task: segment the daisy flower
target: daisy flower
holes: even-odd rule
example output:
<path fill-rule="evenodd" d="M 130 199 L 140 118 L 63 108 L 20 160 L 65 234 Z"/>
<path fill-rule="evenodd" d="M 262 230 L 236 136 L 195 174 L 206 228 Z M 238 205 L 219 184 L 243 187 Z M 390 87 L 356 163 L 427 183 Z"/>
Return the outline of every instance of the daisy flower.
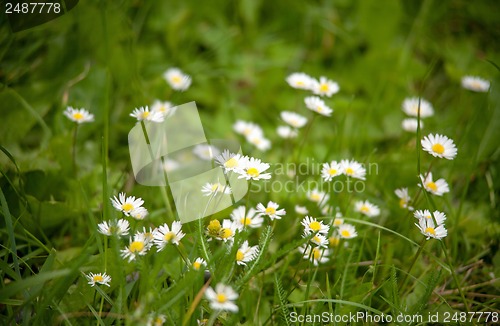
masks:
<path fill-rule="evenodd" d="M 327 234 L 329 230 L 329 226 L 325 225 L 324 225 L 322 221 L 319 221 L 315 218 L 309 216 L 305 216 L 305 217 L 301 222 L 301 223 L 304 227 L 304 232 L 308 234 L 315 233 L 323 234 Z"/>
<path fill-rule="evenodd" d="M 334 227 L 338 227 L 344 223 L 344 219 L 340 217 L 336 217 L 333 221 L 332 224 Z"/>
<path fill-rule="evenodd" d="M 314 266 L 316 266 L 320 263 L 324 263 L 329 261 L 328 254 L 329 256 L 329 251 L 330 250 L 321 248 L 309 246 L 310 245 L 307 245 L 299 247 L 299 251 L 303 254 L 303 258 L 305 259 L 309 259 L 313 262 Z"/>
<path fill-rule="evenodd" d="M 357 236 L 357 233 L 354 226 L 350 224 L 343 224 L 338 227 L 338 233 L 341 238 L 345 239 L 349 239 L 353 238 Z"/>
<path fill-rule="evenodd" d="M 446 136 L 438 134 L 430 134 L 425 137 L 421 141 L 422 148 L 429 153 L 435 157 L 444 158 L 450 160 L 454 159 L 457 154 L 457 149 L 452 139 L 450 139 Z"/>
<path fill-rule="evenodd" d="M 235 154 L 228 151 L 230 150 L 225 149 L 224 151 L 215 158 L 215 162 L 224 168 L 226 174 L 227 173 L 239 169 L 246 164 L 248 158 L 244 157 L 240 154 Z"/>
<path fill-rule="evenodd" d="M 240 206 L 234 209 L 230 215 L 231 219 L 237 223 L 238 223 L 239 228 L 243 228 L 243 226 L 247 226 L 251 228 L 258 228 L 262 225 L 264 220 L 258 212 L 254 208 L 250 208 L 246 214 L 246 206 Z"/>
<path fill-rule="evenodd" d="M 247 240 L 245 240 L 242 245 L 237 251 L 236 256 L 236 263 L 239 265 L 245 265 L 256 258 L 259 250 L 259 249 L 258 245 L 250 247 Z"/>
<path fill-rule="evenodd" d="M 166 81 L 172 88 L 173 89 L 177 91 L 184 91 L 188 89 L 190 87 L 191 83 L 191 77 L 188 75 L 183 73 L 180 69 L 176 68 L 171 68 L 169 69 L 164 72 L 163 77 Z"/>
<path fill-rule="evenodd" d="M 109 287 L 110 287 L 111 277 L 105 273 L 99 273 L 95 274 L 91 272 L 87 275 L 85 275 L 88 280 L 88 284 L 92 286 L 93 287 L 97 284 L 105 285 Z"/>
<path fill-rule="evenodd" d="M 237 120 L 235 124 L 233 126 L 234 131 L 237 133 L 242 135 L 246 137 L 250 136 L 252 134 L 258 134 L 263 135 L 263 131 L 260 126 L 252 122 L 249 122 L 241 120 Z"/>
<path fill-rule="evenodd" d="M 488 91 L 490 87 L 490 83 L 489 81 L 479 77 L 469 76 L 464 76 L 461 80 L 461 84 L 463 88 L 473 91 L 478 92 L 488 92 Z"/>
<path fill-rule="evenodd" d="M 131 212 L 138 208 L 142 206 L 144 202 L 141 198 L 135 198 L 135 196 L 131 196 L 127 197 L 125 193 L 121 192 L 118 197 L 118 199 L 115 195 L 114 198 L 110 199 L 115 209 L 122 212 L 127 216 L 130 216 Z"/>
<path fill-rule="evenodd" d="M 303 215 L 307 215 L 309 212 L 307 208 L 306 207 L 306 206 L 295 205 L 295 212 L 298 214 Z"/>
<path fill-rule="evenodd" d="M 139 256 L 145 255 L 152 245 L 152 243 L 144 234 L 138 233 L 140 234 L 135 234 L 133 238 L 131 238 L 128 246 L 121 250 L 121 254 L 122 258 L 126 259 L 130 262 L 135 259 Z"/>
<path fill-rule="evenodd" d="M 288 76 L 287 75 L 286 82 L 292 87 L 298 89 L 310 90 L 314 79 L 308 75 L 304 73 L 293 73 Z"/>
<path fill-rule="evenodd" d="M 270 217 L 271 220 L 277 219 L 281 219 L 286 213 L 285 209 L 279 209 L 278 211 L 279 206 L 276 202 L 269 201 L 267 205 L 268 206 L 265 206 L 261 203 L 258 204 L 256 208 L 257 212 L 258 212 L 262 215 L 266 215 Z"/>
<path fill-rule="evenodd" d="M 166 320 L 166 316 L 161 314 L 155 315 L 157 314 L 152 314 L 148 319 L 146 326 L 163 326 Z"/>
<path fill-rule="evenodd" d="M 351 161 L 347 160 L 342 160 L 340 163 L 342 173 L 349 177 L 356 178 L 356 179 L 365 180 L 366 170 L 363 166 L 363 165 L 356 161 L 352 160 Z"/>
<path fill-rule="evenodd" d="M 306 195 L 308 199 L 314 202 L 318 203 L 318 205 L 319 205 L 328 201 L 330 197 L 326 192 L 320 191 L 316 188 L 315 189 L 309 190 L 307 191 Z"/>
<path fill-rule="evenodd" d="M 318 81 L 314 79 L 312 84 L 311 87 L 312 92 L 317 95 L 330 97 L 334 94 L 338 92 L 340 88 L 339 87 L 338 83 L 337 83 L 322 76 Z"/>
<path fill-rule="evenodd" d="M 426 210 L 427 211 L 416 211 L 414 215 L 418 220 L 418 225 L 416 222 L 415 224 L 420 230 L 423 235 L 425 236 L 428 241 L 430 238 L 441 239 L 447 236 L 447 231 L 444 225 L 444 221 L 446 218 L 445 214 L 438 211 L 434 211 L 434 216 L 436 220 L 435 224 L 433 219 L 427 216 L 430 216 L 430 212 Z"/>
<path fill-rule="evenodd" d="M 407 118 L 403 120 L 402 121 L 402 129 L 408 132 L 416 132 L 418 127 L 418 120 L 414 118 Z M 424 125 L 422 121 L 420 121 L 420 128 L 422 129 Z"/>
<path fill-rule="evenodd" d="M 206 261 L 202 258 L 198 257 L 192 264 L 192 268 L 195 270 L 199 270 L 203 267 L 206 267 L 207 265 Z"/>
<path fill-rule="evenodd" d="M 69 106 L 63 113 L 67 118 L 77 123 L 78 124 L 80 124 L 88 122 L 93 122 L 94 120 L 94 115 L 85 109 L 74 109 L 73 107 Z"/>
<path fill-rule="evenodd" d="M 322 166 L 321 174 L 323 179 L 327 182 L 332 180 L 335 177 L 342 174 L 343 173 L 343 169 L 341 165 L 341 164 L 336 161 L 333 161 L 329 163 L 324 163 Z"/>
<path fill-rule="evenodd" d="M 153 234 L 154 242 L 157 247 L 159 251 L 163 250 L 166 245 L 170 243 L 177 245 L 179 245 L 180 241 L 185 235 L 181 229 L 181 222 L 175 220 L 172 224 L 171 229 L 166 223 L 156 229 Z"/>
<path fill-rule="evenodd" d="M 163 102 L 158 100 L 155 100 L 152 105 L 151 108 L 151 113 L 157 114 L 157 113 L 161 114 L 164 118 L 168 116 L 171 112 L 174 105 L 170 102 L 166 101 Z"/>
<path fill-rule="evenodd" d="M 403 101 L 402 108 L 407 115 L 417 117 L 419 108 L 419 97 L 413 97 L 411 98 L 407 98 Z M 429 102 L 422 98 L 420 98 L 420 118 L 424 118 L 432 116 L 434 113 L 433 107 Z"/>
<path fill-rule="evenodd" d="M 432 174 L 430 171 L 424 179 L 424 176 L 420 175 L 420 178 L 424 186 L 424 189 L 429 192 L 433 194 L 438 196 L 442 196 L 444 193 L 448 193 L 450 190 L 447 182 L 442 178 L 435 181 L 433 181 Z"/>
<path fill-rule="evenodd" d="M 261 151 L 266 151 L 271 148 L 271 142 L 261 134 L 259 133 L 252 133 L 248 136 L 247 137 L 247 141 L 249 142 Z"/>
<path fill-rule="evenodd" d="M 286 111 L 282 111 L 280 114 L 282 120 L 286 123 L 292 127 L 297 129 L 301 128 L 307 123 L 308 119 L 294 112 Z"/>
<path fill-rule="evenodd" d="M 326 248 L 328 244 L 328 240 L 324 235 L 317 233 L 319 234 L 315 234 L 310 240 L 310 242 L 319 247 Z M 305 230 L 302 236 L 304 238 L 311 236 L 309 232 L 308 234 Z"/>
<path fill-rule="evenodd" d="M 141 220 L 145 218 L 149 213 L 147 209 L 143 207 L 139 207 L 137 208 L 136 208 L 130 212 L 130 216 L 136 219 L 137 220 Z"/>
<path fill-rule="evenodd" d="M 316 96 L 309 96 L 311 97 L 306 97 L 304 101 L 306 105 L 307 108 L 324 116 L 325 116 L 329 117 L 333 111 L 330 107 L 327 106 L 323 100 Z"/>
<path fill-rule="evenodd" d="M 400 207 L 403 208 L 408 208 L 408 203 L 410 202 L 411 198 L 408 193 L 408 188 L 398 188 L 400 189 L 396 189 L 395 192 L 396 196 L 400 199 L 399 202 Z"/>
<path fill-rule="evenodd" d="M 251 180 L 270 179 L 272 174 L 263 172 L 270 168 L 270 164 L 266 163 L 262 163 L 260 159 L 255 158 L 251 157 L 241 169 L 237 171 L 240 174 L 239 179 L 244 178 L 247 180 Z"/>
<path fill-rule="evenodd" d="M 433 220 L 431 215 L 435 215 L 434 216 L 435 221 L 436 219 L 437 225 L 443 224 L 447 217 L 444 213 L 436 210 L 432 213 L 428 210 L 416 210 L 414 213 L 414 217 L 418 219 L 428 219 Z"/>
<path fill-rule="evenodd" d="M 332 235 L 332 236 L 328 238 L 329 246 L 333 248 L 338 246 L 340 242 L 340 237 L 337 235 Z"/>
<path fill-rule="evenodd" d="M 290 128 L 292 127 L 286 126 L 278 126 L 277 129 L 277 133 L 280 137 L 285 139 L 298 137 L 297 136 L 298 134 L 297 130 Z"/>
<path fill-rule="evenodd" d="M 355 203 L 355 207 L 354 210 L 369 217 L 374 217 L 379 215 L 380 213 L 380 209 L 375 205 L 366 200 L 367 201 L 359 201 Z"/>
<path fill-rule="evenodd" d="M 240 227 L 237 222 L 232 221 L 228 219 L 224 219 L 220 228 L 217 234 L 216 239 L 221 240 L 225 242 L 230 241 L 234 241 L 234 237 L 236 233 L 237 230 L 240 230 Z"/>
<path fill-rule="evenodd" d="M 218 183 L 207 183 L 203 186 L 201 190 L 204 196 L 211 196 L 218 193 L 227 194 L 231 194 L 231 189 L 229 185 L 223 185 L 217 182 Z"/>
<path fill-rule="evenodd" d="M 207 144 L 197 144 L 193 149 L 193 153 L 200 158 L 204 160 L 211 160 L 215 157 L 219 155 L 220 155 L 220 151 L 217 147 Z"/>
<path fill-rule="evenodd" d="M 135 108 L 131 114 L 130 115 L 130 116 L 136 118 L 138 122 L 139 121 L 163 122 L 164 120 L 164 116 L 162 113 L 158 112 L 150 112 L 148 106 L 144 106 L 146 107 Z"/>
<path fill-rule="evenodd" d="M 238 306 L 233 302 L 238 298 L 238 294 L 229 286 L 220 283 L 215 286 L 215 291 L 212 287 L 208 287 L 205 292 L 205 296 L 206 296 L 210 303 L 210 307 L 214 310 L 223 311 L 238 312 Z"/>
<path fill-rule="evenodd" d="M 127 235 L 129 232 L 129 223 L 127 220 L 123 219 L 119 219 L 116 223 L 110 221 L 108 225 L 108 222 L 104 221 L 103 222 L 98 224 L 98 232 L 105 235 L 110 236 L 114 234 L 121 236 Z"/>

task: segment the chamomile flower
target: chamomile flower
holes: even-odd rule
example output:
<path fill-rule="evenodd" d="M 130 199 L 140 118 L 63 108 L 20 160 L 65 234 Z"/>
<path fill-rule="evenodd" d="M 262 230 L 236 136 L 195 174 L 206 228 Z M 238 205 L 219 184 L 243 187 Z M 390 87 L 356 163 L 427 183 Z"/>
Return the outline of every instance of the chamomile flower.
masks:
<path fill-rule="evenodd" d="M 211 160 L 215 158 L 216 156 L 220 155 L 220 151 L 217 147 L 207 144 L 197 144 L 193 149 L 193 153 L 200 158 L 204 160 Z"/>
<path fill-rule="evenodd" d="M 448 193 L 450 190 L 447 182 L 442 178 L 435 181 L 433 179 L 432 174 L 430 171 L 425 177 L 421 175 L 420 176 L 420 180 L 421 178 L 425 190 L 433 194 L 438 196 L 442 196 L 444 193 Z"/>
<path fill-rule="evenodd" d="M 267 205 L 268 206 L 265 206 L 261 203 L 258 204 L 256 208 L 257 212 L 258 212 L 262 215 L 266 215 L 270 217 L 271 220 L 277 219 L 281 219 L 286 213 L 285 209 L 279 209 L 278 210 L 279 206 L 276 202 L 269 201 Z"/>
<path fill-rule="evenodd" d="M 167 244 L 171 243 L 172 244 L 179 245 L 180 241 L 185 235 L 182 231 L 181 222 L 177 221 L 173 221 L 170 229 L 166 223 L 156 229 L 153 234 L 154 242 L 157 247 L 159 251 L 163 250 Z"/>
<path fill-rule="evenodd" d="M 379 215 L 380 213 L 380 209 L 375 205 L 366 200 L 367 201 L 357 201 L 355 204 L 355 208 L 353 209 L 357 212 L 361 212 L 360 213 L 369 217 L 374 217 Z"/>
<path fill-rule="evenodd" d="M 247 240 L 246 239 L 238 250 L 237 249 L 236 256 L 236 263 L 239 265 L 245 265 L 256 258 L 259 251 L 259 247 L 256 245 L 257 246 L 252 246 L 250 247 Z"/>
<path fill-rule="evenodd" d="M 434 110 L 431 104 L 426 100 L 422 98 L 415 97 L 411 98 L 407 98 L 403 101 L 402 108 L 407 115 L 417 117 L 419 108 L 420 106 L 420 118 L 424 118 L 432 116 L 434 114 Z"/>
<path fill-rule="evenodd" d="M 418 218 L 418 225 L 416 222 L 415 224 L 420 230 L 423 235 L 425 236 L 428 241 L 430 238 L 441 239 L 447 236 L 447 231 L 444 225 L 444 221 L 447 217 L 443 213 L 436 211 L 434 212 L 434 216 L 436 220 L 436 224 L 430 215 L 430 211 L 415 211 L 415 217 Z"/>
<path fill-rule="evenodd" d="M 277 133 L 280 137 L 285 139 L 298 137 L 297 136 L 298 134 L 297 130 L 290 128 L 292 127 L 286 126 L 278 126 L 277 129 Z"/>
<path fill-rule="evenodd" d="M 341 160 L 340 164 L 342 171 L 342 173 L 349 177 L 356 178 L 356 179 L 365 180 L 366 173 L 366 169 L 363 166 L 363 165 L 356 161 L 352 160 L 351 161 L 347 160 Z"/>
<path fill-rule="evenodd" d="M 439 225 L 443 224 L 447 217 L 444 213 L 436 210 L 432 213 L 428 210 L 416 210 L 414 213 L 414 217 L 418 219 L 428 219 L 433 221 L 433 219 L 432 215 L 434 215 L 434 219 L 436 220 L 437 225 Z"/>
<path fill-rule="evenodd" d="M 191 77 L 188 75 L 183 73 L 180 69 L 176 68 L 169 68 L 163 75 L 163 76 L 166 81 L 172 88 L 173 89 L 177 91 L 184 91 L 188 89 L 190 87 L 191 83 Z"/>
<path fill-rule="evenodd" d="M 340 88 L 339 87 L 338 83 L 337 83 L 322 76 L 323 77 L 320 77 L 319 81 L 314 79 L 312 85 L 311 84 L 311 89 L 313 93 L 317 95 L 330 97 L 334 94 L 338 92 Z"/>
<path fill-rule="evenodd" d="M 151 113 L 153 113 L 157 114 L 157 113 L 161 114 L 164 118 L 168 116 L 171 112 L 174 105 L 170 102 L 166 101 L 163 102 L 159 100 L 155 100 L 152 105 L 151 108 Z"/>
<path fill-rule="evenodd" d="M 136 208 L 130 212 L 130 216 L 136 219 L 137 220 L 141 220 L 145 218 L 149 213 L 147 209 L 143 207 L 139 207 L 137 208 Z"/>
<path fill-rule="evenodd" d="M 265 138 L 262 134 L 258 133 L 252 133 L 248 136 L 247 137 L 247 141 L 253 145 L 258 149 L 261 151 L 266 151 L 271 148 L 271 143 L 269 139 Z"/>
<path fill-rule="evenodd" d="M 121 192 L 123 193 L 119 193 L 118 199 L 115 195 L 114 198 L 110 199 L 115 209 L 122 212 L 127 216 L 130 216 L 131 212 L 138 208 L 142 206 L 144 202 L 141 198 L 135 198 L 135 196 L 131 196 L 127 197 L 125 193 Z"/>
<path fill-rule="evenodd" d="M 280 115 L 283 121 L 292 127 L 297 129 L 301 128 L 307 123 L 308 119 L 303 116 L 298 114 L 294 112 L 286 111 L 281 111 Z"/>
<path fill-rule="evenodd" d="M 237 171 L 240 174 L 239 179 L 244 178 L 247 180 L 251 180 L 270 179 L 272 174 L 268 173 L 262 173 L 270 168 L 270 164 L 261 162 L 261 160 L 256 158 L 251 157 L 241 169 Z"/>
<path fill-rule="evenodd" d="M 212 287 L 208 287 L 205 294 L 210 303 L 210 307 L 214 310 L 223 311 L 238 312 L 238 306 L 233 302 L 238 298 L 238 294 L 229 286 L 220 283 L 215 286 L 215 291 Z"/>
<path fill-rule="evenodd" d="M 201 192 L 202 192 L 204 196 L 211 196 L 217 194 L 217 193 L 222 194 L 231 194 L 231 189 L 229 185 L 224 185 L 217 182 L 215 183 L 207 183 L 202 187 Z"/>
<path fill-rule="evenodd" d="M 309 212 L 306 206 L 295 205 L 295 212 L 298 214 L 303 215 L 307 215 Z"/>
<path fill-rule="evenodd" d="M 237 133 L 242 135 L 246 137 L 250 136 L 252 134 L 263 135 L 263 131 L 260 126 L 252 122 L 249 122 L 241 120 L 237 120 L 235 124 L 233 126 L 234 131 Z"/>
<path fill-rule="evenodd" d="M 92 286 L 93 287 L 97 284 L 105 285 L 109 287 L 110 287 L 111 277 L 105 273 L 97 273 L 95 274 L 91 272 L 87 275 L 85 275 L 88 280 L 88 284 Z"/>
<path fill-rule="evenodd" d="M 490 83 L 489 81 L 479 77 L 469 76 L 464 76 L 461 80 L 461 84 L 463 88 L 473 91 L 478 92 L 488 92 L 488 91 L 490 87 Z"/>
<path fill-rule="evenodd" d="M 195 270 L 199 270 L 203 267 L 206 267 L 207 265 L 206 261 L 203 258 L 199 257 L 192 263 L 192 268 Z"/>
<path fill-rule="evenodd" d="M 305 216 L 305 217 L 301 222 L 301 223 L 304 227 L 304 232 L 309 234 L 313 233 L 318 234 L 316 233 L 323 234 L 327 234 L 329 230 L 329 226 L 328 225 L 324 225 L 322 221 L 319 221 L 315 218 L 309 216 Z"/>
<path fill-rule="evenodd" d="M 243 156 L 240 154 L 235 154 L 230 152 L 229 150 L 225 149 L 224 151 L 215 158 L 215 162 L 224 168 L 224 171 L 227 173 L 231 171 L 234 171 L 239 169 L 246 164 L 248 158 Z"/>
<path fill-rule="evenodd" d="M 166 320 L 166 316 L 161 314 L 151 314 L 148 319 L 146 326 L 163 326 Z"/>
<path fill-rule="evenodd" d="M 354 226 L 350 224 L 343 224 L 338 227 L 338 233 L 341 238 L 345 239 L 349 239 L 353 238 L 357 236 L 357 234 L 356 230 Z"/>
<path fill-rule="evenodd" d="M 339 164 L 337 161 L 333 161 L 329 163 L 324 163 L 322 166 L 321 174 L 323 179 L 327 182 L 332 180 L 333 178 L 342 174 L 343 172 L 343 168 L 340 163 Z"/>
<path fill-rule="evenodd" d="M 298 89 L 310 90 L 314 79 L 308 75 L 304 73 L 293 73 L 288 76 L 287 75 L 286 82 L 292 87 Z"/>
<path fill-rule="evenodd" d="M 307 108 L 321 115 L 329 117 L 333 111 L 330 107 L 328 107 L 322 99 L 316 96 L 309 96 L 311 97 L 306 97 L 304 101 L 306 105 Z"/>
<path fill-rule="evenodd" d="M 329 261 L 328 254 L 329 256 L 329 250 L 324 248 L 317 247 L 313 247 L 309 245 L 307 245 L 299 247 L 299 250 L 302 254 L 304 259 L 310 259 L 313 263 L 314 266 L 316 266 L 320 263 L 324 263 Z"/>
<path fill-rule="evenodd" d="M 152 243 L 144 234 L 135 234 L 133 238 L 131 238 L 128 246 L 121 250 L 121 254 L 122 258 L 126 259 L 130 262 L 140 256 L 146 255 L 147 251 L 151 248 Z"/>
<path fill-rule="evenodd" d="M 127 220 L 123 219 L 119 219 L 118 221 L 114 222 L 110 221 L 109 223 L 105 221 L 102 222 L 98 224 L 98 232 L 105 235 L 110 236 L 114 234 L 119 236 L 123 236 L 128 234 L 129 232 L 129 223 Z"/>
<path fill-rule="evenodd" d="M 93 122 L 94 120 L 94 115 L 85 109 L 74 109 L 73 107 L 69 106 L 63 113 L 67 118 L 77 123 L 78 124 L 80 124 L 88 122 Z"/>
<path fill-rule="evenodd" d="M 258 228 L 262 225 L 264 220 L 260 214 L 253 208 L 250 208 L 246 214 L 246 206 L 240 206 L 234 209 L 230 215 L 231 219 L 237 223 L 239 228 L 243 228 L 245 226 L 252 228 Z"/>
<path fill-rule="evenodd" d="M 327 248 L 328 244 L 328 240 L 324 235 L 317 233 L 309 241 L 318 247 L 325 248 Z M 309 235 L 306 231 L 304 231 L 303 235 L 304 239 L 305 237 L 309 237 L 310 233 Z"/>
<path fill-rule="evenodd" d="M 340 217 L 335 217 L 335 218 L 332 223 L 332 224 L 334 227 L 338 227 L 342 225 L 343 223 L 344 225 L 344 219 Z"/>
<path fill-rule="evenodd" d="M 451 139 L 446 136 L 438 134 L 430 134 L 421 140 L 422 148 L 429 153 L 435 157 L 444 158 L 450 160 L 454 159 L 457 154 L 457 149 L 452 139 Z"/>
<path fill-rule="evenodd" d="M 330 197 L 326 192 L 321 191 L 316 188 L 315 189 L 309 190 L 307 191 L 306 195 L 309 200 L 318 203 L 318 205 L 320 205 L 324 203 L 328 202 L 328 201 Z"/>
<path fill-rule="evenodd" d="M 224 219 L 222 223 L 222 225 L 218 232 L 217 236 L 216 234 L 216 239 L 221 240 L 225 242 L 230 241 L 230 242 L 234 241 L 234 235 L 235 237 L 237 231 L 241 229 L 237 222 L 231 221 L 233 220 Z"/>
<path fill-rule="evenodd" d="M 130 116 L 136 118 L 138 122 L 139 121 L 144 121 L 163 122 L 164 120 L 164 116 L 162 113 L 149 111 L 149 110 L 148 106 L 144 106 L 146 107 L 135 108 L 131 114 L 130 115 Z"/>
<path fill-rule="evenodd" d="M 398 188 L 400 189 L 396 189 L 395 192 L 396 196 L 400 199 L 399 202 L 400 207 L 403 208 L 408 208 L 408 203 L 410 202 L 411 198 L 408 193 L 408 188 Z"/>
<path fill-rule="evenodd" d="M 418 120 L 414 118 L 407 118 L 403 120 L 402 121 L 402 129 L 408 132 L 416 132 L 418 127 Z M 420 121 L 420 128 L 422 129 L 424 125 L 422 121 Z"/>

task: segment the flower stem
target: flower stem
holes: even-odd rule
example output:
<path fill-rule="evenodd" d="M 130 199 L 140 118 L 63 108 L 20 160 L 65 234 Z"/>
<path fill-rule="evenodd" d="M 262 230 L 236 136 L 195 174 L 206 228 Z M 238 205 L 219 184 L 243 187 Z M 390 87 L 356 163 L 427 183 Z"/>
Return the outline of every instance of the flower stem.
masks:
<path fill-rule="evenodd" d="M 75 125 L 73 132 L 72 149 L 72 158 L 73 172 L 76 178 L 77 174 L 76 153 L 76 145 L 77 137 L 78 125 L 76 122 Z"/>
<path fill-rule="evenodd" d="M 411 272 L 416 262 L 423 250 L 423 249 L 427 242 L 428 241 L 424 238 L 421 242 L 417 252 L 414 257 L 412 262 L 409 268 L 407 273 L 404 276 L 401 285 L 401 289 L 403 289 L 406 284 L 407 279 Z"/>

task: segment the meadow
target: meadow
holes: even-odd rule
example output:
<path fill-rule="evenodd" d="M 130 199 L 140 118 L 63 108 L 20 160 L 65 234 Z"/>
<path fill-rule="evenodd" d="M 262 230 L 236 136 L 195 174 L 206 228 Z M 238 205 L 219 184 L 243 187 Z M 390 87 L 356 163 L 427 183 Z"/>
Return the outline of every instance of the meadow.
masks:
<path fill-rule="evenodd" d="M 500 169 L 500 45 L 496 1 L 259 1 L 96 1 L 82 1 L 64 15 L 32 28 L 15 32 L 3 11 L 0 15 L 0 235 L 0 325 L 422 325 L 429 324 L 478 325 L 499 323 L 500 305 Z M 177 118 L 194 101 L 207 143 L 194 145 L 186 150 L 157 160 L 148 184 L 138 176 L 128 134 L 133 128 L 146 133 Z M 162 184 L 163 177 L 171 182 L 196 163 L 219 171 L 219 177 L 196 186 L 182 199 L 177 186 Z M 180 139 L 194 135 L 190 123 L 177 124 Z M 223 140 L 238 146 L 226 148 L 211 140 Z M 152 147 L 137 159 L 148 159 Z M 232 204 L 218 209 L 227 200 Z"/>

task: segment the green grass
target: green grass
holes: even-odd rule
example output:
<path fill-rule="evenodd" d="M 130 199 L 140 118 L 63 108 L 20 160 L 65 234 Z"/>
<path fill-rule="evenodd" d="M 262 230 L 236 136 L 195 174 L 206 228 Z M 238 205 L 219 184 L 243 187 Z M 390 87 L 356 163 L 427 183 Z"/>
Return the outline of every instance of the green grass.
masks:
<path fill-rule="evenodd" d="M 215 325 L 294 325 L 292 314 L 331 314 L 342 316 L 352 313 L 420 315 L 475 312 L 500 312 L 499 146 L 500 132 L 500 49 L 496 1 L 359 1 L 207 1 L 86 1 L 54 21 L 12 34 L 4 13 L 0 14 L 0 216 L 0 277 L 0 325 L 144 325 L 151 314 L 165 315 L 167 325 L 196 325 L 199 318 Z M 232 139 L 241 143 L 243 153 L 271 164 L 271 182 L 252 181 L 250 193 L 236 205 L 251 207 L 273 200 L 288 212 L 283 219 L 270 222 L 266 216 L 263 227 L 238 233 L 233 247 L 218 240 L 207 241 L 205 230 L 210 220 L 229 218 L 232 208 L 198 221 L 184 224 L 182 244 L 151 252 L 129 263 L 119 255 L 129 238 L 105 237 L 96 230 L 99 222 L 122 218 L 109 201 L 120 192 L 143 198 L 150 214 L 144 221 L 129 220 L 133 232 L 175 221 L 168 190 L 138 184 L 133 177 L 126 136 L 137 121 L 129 115 L 134 108 L 151 104 L 156 99 L 180 104 L 195 101 L 208 139 Z M 307 184 L 322 183 L 316 164 L 349 158 L 377 167 L 367 176 L 361 192 L 330 192 L 330 211 L 324 212 L 306 197 Z M 358 236 L 330 247 L 329 261 L 316 266 L 300 254 L 298 247 L 312 244 L 302 237 L 301 215 L 294 212 L 295 205 L 307 206 L 310 215 L 329 224 L 339 208 L 346 222 L 355 226 Z M 340 83 L 340 92 L 324 100 L 335 110 L 329 119 L 306 109 L 303 100 L 310 92 L 290 88 L 284 79 L 292 72 L 304 72 L 314 77 L 325 76 Z M 408 186 L 414 208 L 444 211 L 449 235 L 442 240 L 426 240 L 416 227 L 413 214 L 400 206 L 393 190 Z M 435 112 L 415 134 L 401 129 L 403 99 L 419 95 L 432 103 Z M 455 160 L 435 159 L 421 149 L 419 140 L 431 132 L 452 137 L 459 151 Z M 221 282 L 228 284 L 238 293 L 238 313 L 213 311 L 203 292 Z M 232 130 L 236 119 L 259 123 L 273 147 L 261 152 Z M 283 110 L 294 111 L 310 119 L 297 138 L 284 140 L 275 133 Z M 440 198 L 421 190 L 418 175 L 429 169 L 436 178 L 445 178 L 451 191 Z M 194 82 L 186 92 L 174 92 L 161 76 L 169 67 L 180 67 Z M 479 75 L 492 82 L 488 93 L 476 93 L 461 88 L 460 81 L 463 75 Z M 94 122 L 76 126 L 61 113 L 69 106 L 86 108 L 96 116 Z M 234 256 L 245 239 L 260 249 L 256 259 L 244 266 L 236 265 Z M 370 219 L 354 211 L 354 202 L 367 199 L 381 209 L 380 215 Z M 105 272 L 112 277 L 111 286 L 91 287 L 83 274 Z M 290 178 L 279 165 L 307 163 L 309 170 Z M 210 276 L 187 267 L 198 256 L 207 259 Z M 290 190 L 268 188 L 289 182 L 295 186 Z"/>

